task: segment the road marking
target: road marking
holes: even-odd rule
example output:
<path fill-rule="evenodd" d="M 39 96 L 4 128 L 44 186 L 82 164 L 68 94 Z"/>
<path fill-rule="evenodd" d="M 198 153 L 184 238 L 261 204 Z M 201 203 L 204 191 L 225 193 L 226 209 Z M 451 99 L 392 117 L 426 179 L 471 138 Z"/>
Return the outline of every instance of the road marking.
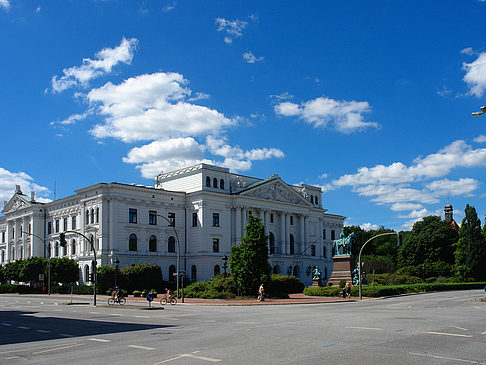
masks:
<path fill-rule="evenodd" d="M 111 342 L 111 340 L 103 339 L 94 338 L 91 338 L 87 340 L 93 341 L 106 343 L 107 342 Z"/>
<path fill-rule="evenodd" d="M 36 332 L 43 333 L 51 333 L 51 331 L 39 329 L 37 330 L 36 331 Z"/>
<path fill-rule="evenodd" d="M 121 314 L 111 313 L 110 314 L 110 315 L 115 316 L 121 316 Z"/>
<path fill-rule="evenodd" d="M 365 327 L 349 326 L 344 328 L 351 329 L 356 329 L 371 330 L 380 331 L 384 329 L 380 328 L 377 328 Z"/>
<path fill-rule="evenodd" d="M 447 357 L 435 355 L 423 354 L 419 353 L 415 353 L 409 352 L 409 354 L 419 356 L 429 357 L 438 359 L 442 359 L 456 361 L 469 363 L 476 364 L 485 364 L 478 361 L 462 359 Z"/>
<path fill-rule="evenodd" d="M 219 362 L 223 361 L 221 359 L 217 359 L 206 357 L 194 355 L 195 354 L 199 352 L 200 351 L 195 351 L 192 353 L 186 354 L 182 354 L 176 357 L 159 362 L 153 365 L 157 365 L 173 361 L 183 358 L 187 358 L 187 357 L 205 361 L 212 362 Z"/>
<path fill-rule="evenodd" d="M 485 335 L 486 335 L 486 331 L 485 331 L 480 334 Z"/>
<path fill-rule="evenodd" d="M 34 355 L 50 352 L 61 350 L 69 348 L 71 348 L 85 345 L 83 344 L 75 344 L 71 345 L 55 348 L 47 350 L 35 352 L 31 353 Z"/>
<path fill-rule="evenodd" d="M 329 345 L 324 345 L 323 347 L 325 348 L 337 345 L 335 344 L 327 344 Z"/>
<path fill-rule="evenodd" d="M 98 312 L 88 312 L 91 314 L 101 314 Z"/>
<path fill-rule="evenodd" d="M 148 316 L 144 316 L 137 315 L 133 317 L 137 318 L 150 318 Z"/>
<path fill-rule="evenodd" d="M 4 359 L 6 360 L 10 360 L 19 358 L 19 356 L 11 356 L 13 357 L 8 357 Z"/>
<path fill-rule="evenodd" d="M 395 332 L 402 332 L 405 330 L 401 329 L 397 329 L 399 330 L 395 330 Z"/>
<path fill-rule="evenodd" d="M 458 329 L 465 331 L 470 331 L 468 329 L 457 326 L 455 326 L 451 325 L 450 327 Z"/>
<path fill-rule="evenodd" d="M 1 323 L 1 325 L 6 326 L 12 326 L 12 324 L 8 323 Z"/>
<path fill-rule="evenodd" d="M 61 336 L 66 337 L 75 337 L 73 335 L 61 333 L 62 334 L 58 334 Z"/>
<path fill-rule="evenodd" d="M 155 350 L 155 348 L 148 347 L 136 345 L 128 345 L 128 347 L 139 349 L 146 350 L 148 351 Z"/>
<path fill-rule="evenodd" d="M 478 306 L 474 306 L 474 308 L 481 309 L 482 309 L 482 308 Z"/>
<path fill-rule="evenodd" d="M 431 332 L 424 332 L 427 334 L 443 335 L 447 336 L 464 337 L 470 338 L 473 336 L 469 335 L 457 334 L 447 333 L 435 332 L 429 331 Z"/>
<path fill-rule="evenodd" d="M 30 327 L 22 326 L 17 326 L 18 329 L 23 329 L 27 330 L 31 328 Z"/>

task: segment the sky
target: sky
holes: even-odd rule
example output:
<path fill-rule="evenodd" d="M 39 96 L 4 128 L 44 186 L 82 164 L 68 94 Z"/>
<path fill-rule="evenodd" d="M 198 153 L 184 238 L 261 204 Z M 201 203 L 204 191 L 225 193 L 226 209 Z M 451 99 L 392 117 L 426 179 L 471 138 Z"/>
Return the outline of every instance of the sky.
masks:
<path fill-rule="evenodd" d="M 414 222 L 428 215 L 441 215 L 448 201 L 454 208 L 454 219 L 460 224 L 466 204 L 474 205 L 483 224 L 486 211 L 486 115 L 477 117 L 470 115 L 486 103 L 486 1 L 475 0 L 343 1 L 319 0 L 284 1 L 98 0 L 0 0 L 0 117 L 2 149 L 0 156 L 0 199 L 9 200 L 19 184 L 25 194 L 34 191 L 39 202 L 72 195 L 78 189 L 101 182 L 133 183 L 152 186 L 154 175 L 202 162 L 228 167 L 232 172 L 262 178 L 277 174 L 287 183 L 317 185 L 323 189 L 323 206 L 329 213 L 347 216 L 345 224 L 370 229 L 382 227 L 409 231 Z"/>

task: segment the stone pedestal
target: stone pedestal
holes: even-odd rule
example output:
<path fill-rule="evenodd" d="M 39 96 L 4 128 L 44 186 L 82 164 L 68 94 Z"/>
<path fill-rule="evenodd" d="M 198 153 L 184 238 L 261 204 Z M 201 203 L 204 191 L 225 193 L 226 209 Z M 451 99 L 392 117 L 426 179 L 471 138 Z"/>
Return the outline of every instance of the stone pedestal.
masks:
<path fill-rule="evenodd" d="M 338 286 L 341 280 L 346 280 L 346 282 L 352 283 L 352 272 L 355 267 L 355 257 L 348 255 L 344 255 L 340 256 L 333 256 L 333 270 L 331 276 L 327 282 L 327 286 L 331 283 L 334 286 Z"/>
<path fill-rule="evenodd" d="M 321 279 L 313 279 L 313 285 L 312 283 L 311 287 L 321 287 L 322 285 Z"/>

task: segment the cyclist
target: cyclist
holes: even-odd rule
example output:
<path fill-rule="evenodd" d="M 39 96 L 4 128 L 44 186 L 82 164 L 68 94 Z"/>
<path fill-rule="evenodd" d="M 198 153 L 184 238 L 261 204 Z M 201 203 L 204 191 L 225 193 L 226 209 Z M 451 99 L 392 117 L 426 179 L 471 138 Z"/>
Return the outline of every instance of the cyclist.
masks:
<path fill-rule="evenodd" d="M 170 302 L 170 300 L 173 295 L 171 291 L 167 288 L 165 288 L 166 298 L 167 302 Z"/>
<path fill-rule="evenodd" d="M 123 294 L 122 290 L 117 286 L 113 292 L 112 291 L 112 296 L 115 301 L 117 301 L 124 297 Z"/>

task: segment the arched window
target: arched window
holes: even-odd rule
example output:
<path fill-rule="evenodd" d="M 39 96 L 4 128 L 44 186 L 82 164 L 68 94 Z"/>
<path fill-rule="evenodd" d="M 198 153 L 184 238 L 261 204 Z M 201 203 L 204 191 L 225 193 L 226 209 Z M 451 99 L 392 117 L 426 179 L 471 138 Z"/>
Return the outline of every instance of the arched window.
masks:
<path fill-rule="evenodd" d="M 85 224 L 89 224 L 89 210 L 86 210 Z"/>
<path fill-rule="evenodd" d="M 91 209 L 91 223 L 94 223 L 94 216 L 95 212 L 94 214 L 94 209 Z"/>
<path fill-rule="evenodd" d="M 216 276 L 220 274 L 220 267 L 219 265 L 215 265 L 214 268 L 214 276 Z"/>
<path fill-rule="evenodd" d="M 290 236 L 290 254 L 293 255 L 294 255 L 295 251 L 294 237 L 291 233 Z"/>
<path fill-rule="evenodd" d="M 272 232 L 270 232 L 269 235 L 269 250 L 270 254 L 275 254 L 275 240 L 274 236 Z"/>
<path fill-rule="evenodd" d="M 213 188 L 217 188 L 218 186 L 218 182 L 217 178 L 214 178 L 213 181 Z"/>
<path fill-rule="evenodd" d="M 73 239 L 71 245 L 71 255 L 75 255 L 76 253 L 76 241 L 77 240 Z"/>
<path fill-rule="evenodd" d="M 149 239 L 149 252 L 156 252 L 157 250 L 156 238 L 155 235 L 151 235 Z"/>
<path fill-rule="evenodd" d="M 89 237 L 90 237 L 90 241 L 93 245 L 93 247 L 96 243 L 95 241 L 94 243 L 94 238 L 92 233 Z M 88 251 L 92 251 L 92 246 L 88 241 L 89 248 L 88 246 Z"/>
<path fill-rule="evenodd" d="M 209 176 L 207 176 L 206 179 L 206 187 L 210 187 L 211 185 L 211 180 Z"/>
<path fill-rule="evenodd" d="M 12 247 L 11 250 L 11 255 L 10 260 L 15 260 L 15 247 Z"/>
<path fill-rule="evenodd" d="M 137 236 L 134 234 L 130 234 L 129 239 L 129 251 L 137 251 Z"/>
<path fill-rule="evenodd" d="M 23 246 L 20 246 L 19 249 L 19 257 L 22 261 L 23 257 Z"/>
<path fill-rule="evenodd" d="M 99 223 L 99 208 L 96 208 L 96 217 L 95 215 L 96 219 L 96 223 Z"/>
<path fill-rule="evenodd" d="M 193 265 L 191 269 L 191 280 L 194 282 L 198 281 L 197 280 L 197 269 L 195 265 Z"/>
<path fill-rule="evenodd" d="M 176 279 L 177 278 L 173 275 L 176 273 L 176 269 L 175 265 L 171 265 L 169 268 L 169 277 L 168 281 L 175 281 Z"/>
<path fill-rule="evenodd" d="M 224 180 L 222 179 L 220 179 L 220 189 L 224 189 Z"/>
<path fill-rule="evenodd" d="M 280 272 L 280 267 L 277 265 L 276 264 L 273 268 L 273 274 L 279 274 Z"/>
<path fill-rule="evenodd" d="M 85 265 L 84 270 L 84 280 L 86 283 L 89 282 L 89 272 L 90 274 L 89 266 L 87 265 Z"/>
<path fill-rule="evenodd" d="M 315 203 L 317 206 L 318 202 L 318 198 L 316 195 L 315 199 Z"/>
<path fill-rule="evenodd" d="M 1 252 L 0 262 L 3 263 L 5 262 L 5 253 L 3 249 Z"/>
<path fill-rule="evenodd" d="M 313 205 L 314 201 L 314 197 L 315 196 L 311 195 L 311 202 Z"/>
<path fill-rule="evenodd" d="M 175 238 L 172 236 L 171 235 L 168 239 L 168 252 L 173 253 L 175 252 Z"/>
<path fill-rule="evenodd" d="M 58 242 L 55 242 L 54 247 L 54 255 L 52 256 L 56 257 L 59 256 L 59 247 Z"/>

